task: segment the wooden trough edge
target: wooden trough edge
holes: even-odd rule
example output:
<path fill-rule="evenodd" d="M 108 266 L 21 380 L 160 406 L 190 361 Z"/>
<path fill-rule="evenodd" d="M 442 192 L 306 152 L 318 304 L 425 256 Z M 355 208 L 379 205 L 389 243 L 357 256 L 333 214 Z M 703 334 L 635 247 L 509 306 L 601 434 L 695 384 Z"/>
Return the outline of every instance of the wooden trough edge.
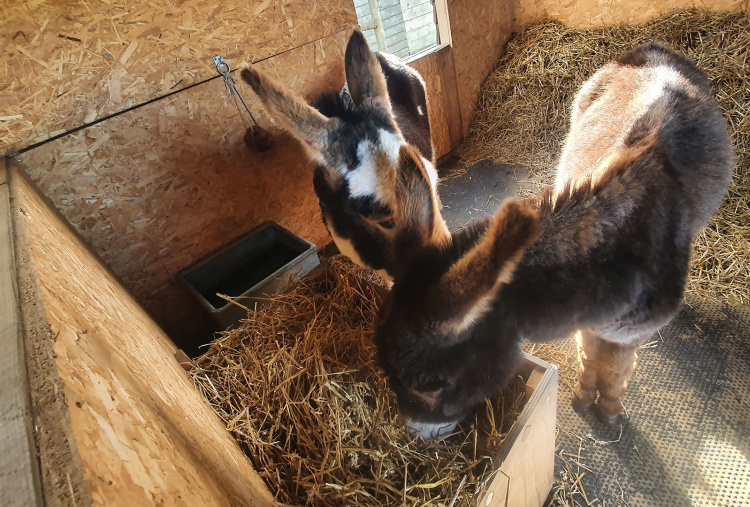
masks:
<path fill-rule="evenodd" d="M 524 352 L 524 363 L 519 372 L 526 381 L 526 392 L 527 402 L 501 448 L 496 459 L 501 463 L 487 490 L 479 501 L 477 506 L 492 507 L 542 507 L 553 485 L 558 379 L 558 367 Z"/>
<path fill-rule="evenodd" d="M 27 380 L 22 327 L 19 305 L 17 278 L 15 262 L 9 183 L 9 171 L 7 159 L 3 158 L 0 162 L 0 351 L 0 400 L 0 485 L 0 505 L 11 506 L 42 505 L 42 493 L 39 465 L 33 435 L 30 396 Z"/>

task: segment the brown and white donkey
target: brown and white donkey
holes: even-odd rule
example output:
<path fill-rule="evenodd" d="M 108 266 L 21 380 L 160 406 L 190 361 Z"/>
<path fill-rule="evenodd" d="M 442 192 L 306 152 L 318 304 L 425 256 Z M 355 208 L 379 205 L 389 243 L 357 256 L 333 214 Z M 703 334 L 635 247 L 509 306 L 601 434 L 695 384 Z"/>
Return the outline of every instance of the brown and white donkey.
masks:
<path fill-rule="evenodd" d="M 407 238 L 403 243 L 396 237 L 398 267 L 392 292 L 381 313 L 376 334 L 380 360 L 398 397 L 401 413 L 412 432 L 430 438 L 447 436 L 472 406 L 497 393 L 515 372 L 524 338 L 538 343 L 563 338 L 579 330 L 579 368 L 574 407 L 583 412 L 596 403 L 600 417 L 612 423 L 623 408 L 620 401 L 635 365 L 637 347 L 675 315 L 683 298 L 692 241 L 720 205 L 732 176 L 733 154 L 725 120 L 712 99 L 708 79 L 689 60 L 654 42 L 627 53 L 605 66 L 583 85 L 573 104 L 570 130 L 559 162 L 556 185 L 537 200 L 507 200 L 492 219 L 475 222 L 441 246 L 416 246 Z"/>
<path fill-rule="evenodd" d="M 355 30 L 348 43 L 345 54 L 346 83 L 341 92 L 324 94 L 311 106 L 250 66 L 240 73 L 260 98 L 270 116 L 300 141 L 315 164 L 313 183 L 320 205 L 324 222 L 339 250 L 360 265 L 377 270 L 388 279 L 393 279 L 396 271 L 394 238 L 408 236 L 418 244 L 444 244 L 451 237 L 439 211 L 441 206 L 437 192 L 437 173 L 433 164 L 433 154 L 424 83 L 420 75 L 392 55 L 371 53 L 363 34 Z M 431 219 L 408 223 L 422 227 L 418 231 L 396 217 L 403 216 L 412 217 L 406 187 L 424 182 L 429 189 L 428 199 L 417 212 L 431 214 Z"/>

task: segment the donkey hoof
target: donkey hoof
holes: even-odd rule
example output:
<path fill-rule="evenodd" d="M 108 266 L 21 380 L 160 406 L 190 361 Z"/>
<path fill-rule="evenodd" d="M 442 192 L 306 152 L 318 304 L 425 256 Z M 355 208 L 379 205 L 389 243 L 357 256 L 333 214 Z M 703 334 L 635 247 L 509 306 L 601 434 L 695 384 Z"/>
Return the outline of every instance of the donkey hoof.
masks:
<path fill-rule="evenodd" d="M 584 400 L 574 395 L 571 402 L 572 407 L 575 412 L 581 415 L 587 414 L 591 409 L 593 402 Z"/>
<path fill-rule="evenodd" d="M 600 398 L 599 402 L 597 403 L 595 411 L 598 419 L 603 423 L 607 425 L 614 425 L 619 421 L 621 413 L 622 407 L 619 401 L 602 399 Z M 610 406 L 615 405 L 617 406 Z"/>

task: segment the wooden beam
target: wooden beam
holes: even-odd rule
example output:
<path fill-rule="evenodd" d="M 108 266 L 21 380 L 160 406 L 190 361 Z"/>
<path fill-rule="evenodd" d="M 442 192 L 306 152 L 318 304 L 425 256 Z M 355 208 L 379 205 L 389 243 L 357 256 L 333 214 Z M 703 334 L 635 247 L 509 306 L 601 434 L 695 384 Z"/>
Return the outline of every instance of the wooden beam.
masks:
<path fill-rule="evenodd" d="M 454 64 L 454 59 L 452 47 L 450 47 L 443 51 L 438 59 L 438 69 L 442 85 L 444 108 L 450 139 L 450 145 L 452 151 L 459 145 L 463 138 L 463 127 Z"/>
<path fill-rule="evenodd" d="M 436 22 L 438 30 L 438 44 L 443 45 L 452 45 L 452 41 L 448 9 L 447 0 L 434 0 L 433 5 L 434 5 Z"/>
<path fill-rule="evenodd" d="M 0 159 L 0 352 L 0 427 L 0 506 L 19 506 L 42 505 L 42 499 L 38 465 L 31 429 L 31 421 L 28 396 L 16 280 L 16 274 L 13 250 L 11 216 L 6 159 Z"/>

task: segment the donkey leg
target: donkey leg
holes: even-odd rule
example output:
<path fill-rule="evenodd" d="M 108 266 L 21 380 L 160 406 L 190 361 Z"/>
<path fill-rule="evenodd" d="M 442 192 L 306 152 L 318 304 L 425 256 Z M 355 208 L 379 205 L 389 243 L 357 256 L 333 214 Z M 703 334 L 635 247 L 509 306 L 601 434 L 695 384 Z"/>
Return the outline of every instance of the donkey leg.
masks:
<path fill-rule="evenodd" d="M 577 332 L 576 338 L 578 357 L 578 382 L 574 390 L 574 394 L 572 402 L 572 406 L 575 411 L 579 413 L 586 413 L 591 407 L 596 399 L 597 387 L 597 363 L 602 340 L 598 335 L 588 330 Z"/>
<path fill-rule="evenodd" d="M 637 352 L 637 344 L 622 344 L 610 342 L 602 342 L 599 359 L 597 383 L 599 394 L 597 405 L 597 413 L 602 421 L 609 424 L 615 423 L 623 409 L 621 398 L 625 394 L 629 380 L 636 366 Z"/>

